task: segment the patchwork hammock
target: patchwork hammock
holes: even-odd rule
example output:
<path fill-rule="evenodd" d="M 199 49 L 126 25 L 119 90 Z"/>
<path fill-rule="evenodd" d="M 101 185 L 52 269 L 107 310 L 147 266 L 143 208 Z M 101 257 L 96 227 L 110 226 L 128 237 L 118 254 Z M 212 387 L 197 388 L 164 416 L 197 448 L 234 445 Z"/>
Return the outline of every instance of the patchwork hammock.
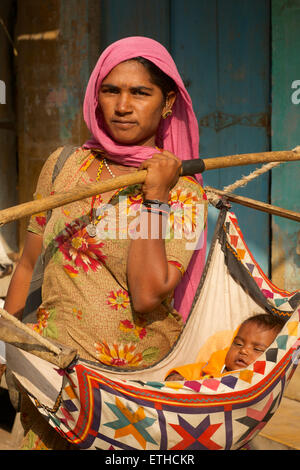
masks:
<path fill-rule="evenodd" d="M 265 425 L 276 411 L 281 401 L 284 391 L 296 368 L 300 357 L 300 292 L 289 293 L 274 286 L 265 275 L 247 247 L 234 214 L 223 207 L 220 212 L 206 265 L 194 302 L 182 333 L 170 353 L 159 363 L 147 369 L 134 371 L 112 368 L 83 360 L 77 357 L 66 358 L 67 364 L 59 365 L 59 360 L 43 358 L 42 345 L 35 345 L 34 355 L 22 344 L 7 340 L 7 365 L 12 370 L 16 380 L 51 426 L 67 440 L 83 449 L 146 450 L 185 450 L 208 449 L 213 450 L 245 448 L 251 440 Z M 246 368 L 219 378 L 206 378 L 196 381 L 164 382 L 165 375 L 173 366 L 208 360 L 213 351 L 230 345 L 234 332 L 242 321 L 260 311 L 285 318 L 285 325 L 270 347 L 252 364 Z"/>

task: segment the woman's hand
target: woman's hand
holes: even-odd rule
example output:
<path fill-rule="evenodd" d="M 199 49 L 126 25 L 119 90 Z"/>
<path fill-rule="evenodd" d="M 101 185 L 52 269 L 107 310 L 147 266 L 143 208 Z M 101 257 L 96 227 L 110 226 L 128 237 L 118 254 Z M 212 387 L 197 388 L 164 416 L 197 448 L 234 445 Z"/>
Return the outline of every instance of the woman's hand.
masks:
<path fill-rule="evenodd" d="M 168 204 L 169 193 L 170 189 L 177 183 L 180 174 L 182 163 L 175 155 L 168 151 L 164 150 L 160 153 L 155 153 L 152 158 L 145 160 L 141 165 L 139 169 L 147 169 L 147 175 L 144 183 L 142 189 L 145 199 L 155 199 Z"/>

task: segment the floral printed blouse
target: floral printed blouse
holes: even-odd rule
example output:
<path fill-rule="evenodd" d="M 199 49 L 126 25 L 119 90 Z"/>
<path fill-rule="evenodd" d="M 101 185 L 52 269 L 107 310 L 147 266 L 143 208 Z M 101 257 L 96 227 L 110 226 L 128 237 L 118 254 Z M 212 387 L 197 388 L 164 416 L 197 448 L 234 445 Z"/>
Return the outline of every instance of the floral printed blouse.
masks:
<path fill-rule="evenodd" d="M 183 324 L 180 314 L 173 308 L 171 296 L 150 314 L 141 315 L 133 310 L 128 291 L 126 272 L 127 255 L 131 238 L 136 228 L 142 202 L 141 185 L 134 185 L 118 191 L 108 202 L 105 194 L 96 196 L 94 208 L 102 211 L 95 238 L 89 235 L 87 227 L 90 222 L 92 197 L 54 209 L 48 221 L 46 213 L 35 214 L 30 220 L 28 230 L 43 237 L 43 251 L 45 262 L 44 281 L 42 291 L 42 302 L 37 314 L 37 322 L 33 327 L 39 333 L 76 349 L 80 357 L 107 365 L 125 368 L 144 368 L 157 362 L 169 352 L 182 330 Z M 198 236 L 196 228 L 198 217 L 202 232 L 206 217 L 206 197 L 200 185 L 191 178 L 181 178 L 170 193 L 171 214 L 168 218 L 168 228 L 165 243 L 168 262 L 172 263 L 184 274 L 193 252 L 189 245 L 192 239 Z M 86 170 L 97 155 L 79 147 L 70 157 L 52 185 L 53 168 L 62 149 L 58 148 L 48 159 L 41 172 L 34 198 L 43 198 L 55 193 L 69 190 L 77 186 L 93 182 Z"/>

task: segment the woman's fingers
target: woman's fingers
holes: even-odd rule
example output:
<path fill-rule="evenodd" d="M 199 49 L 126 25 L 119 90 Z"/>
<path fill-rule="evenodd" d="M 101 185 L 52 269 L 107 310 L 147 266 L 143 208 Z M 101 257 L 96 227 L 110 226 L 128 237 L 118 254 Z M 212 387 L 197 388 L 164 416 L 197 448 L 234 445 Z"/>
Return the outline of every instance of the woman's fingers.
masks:
<path fill-rule="evenodd" d="M 179 176 L 182 164 L 181 160 L 179 160 L 173 153 L 166 151 L 161 152 L 163 153 L 156 153 L 150 158 L 142 162 L 139 168 L 140 170 L 144 169 L 163 170 L 161 169 L 167 170 L 169 174 L 174 174 L 174 176 Z"/>
<path fill-rule="evenodd" d="M 146 160 L 140 165 L 140 169 L 147 169 L 147 175 L 144 183 L 142 187 L 145 196 L 150 199 L 159 199 L 159 194 L 162 199 L 161 200 L 167 200 L 170 189 L 176 184 L 180 175 L 181 165 L 181 161 L 172 153 L 164 150 L 160 153 L 156 153 L 150 158 Z"/>

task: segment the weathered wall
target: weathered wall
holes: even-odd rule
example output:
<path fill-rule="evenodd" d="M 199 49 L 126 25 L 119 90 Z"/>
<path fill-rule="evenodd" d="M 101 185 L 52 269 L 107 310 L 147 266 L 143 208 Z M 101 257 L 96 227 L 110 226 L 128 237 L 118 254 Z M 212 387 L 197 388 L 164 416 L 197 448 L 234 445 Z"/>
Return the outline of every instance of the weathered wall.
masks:
<path fill-rule="evenodd" d="M 300 16 L 300 0 L 272 0 L 272 133 L 272 150 L 284 150 L 291 149 L 300 144 L 300 59 L 300 38 L 299 34 Z M 300 288 L 300 230 L 299 223 L 274 216 L 272 226 L 272 280 L 278 286 L 284 289 L 293 291 Z M 296 162 L 282 165 L 272 171 L 272 187 L 271 202 L 275 205 L 299 212 L 300 208 L 299 188 L 300 174 L 300 163 Z M 299 81 L 298 95 L 292 85 L 295 81 Z"/>
<path fill-rule="evenodd" d="M 14 109 L 15 99 L 13 61 L 13 48 L 4 30 L 2 25 L 0 25 L 0 80 L 4 82 L 5 86 L 5 100 L 4 104 L 0 104 L 0 147 L 1 151 L 0 156 L 0 209 L 4 209 L 17 203 L 17 178 L 16 145 L 16 122 Z M 17 251 L 17 223 L 10 223 L 0 229 L 0 237 L 4 243 L 6 251 Z M 14 14 L 14 0 L 1 0 L 0 5 L 0 16 L 9 33 L 13 36 Z"/>
<path fill-rule="evenodd" d="M 18 50 L 17 69 L 18 109 L 18 137 L 20 202 L 31 200 L 40 170 L 48 155 L 61 144 L 72 143 L 81 145 L 88 135 L 82 116 L 82 105 L 88 78 L 100 52 L 100 2 L 89 0 L 48 0 L 44 2 L 37 0 L 18 0 L 18 9 L 16 31 L 16 42 Z M 23 219 L 20 223 L 20 245 L 22 246 L 27 220 Z"/>

